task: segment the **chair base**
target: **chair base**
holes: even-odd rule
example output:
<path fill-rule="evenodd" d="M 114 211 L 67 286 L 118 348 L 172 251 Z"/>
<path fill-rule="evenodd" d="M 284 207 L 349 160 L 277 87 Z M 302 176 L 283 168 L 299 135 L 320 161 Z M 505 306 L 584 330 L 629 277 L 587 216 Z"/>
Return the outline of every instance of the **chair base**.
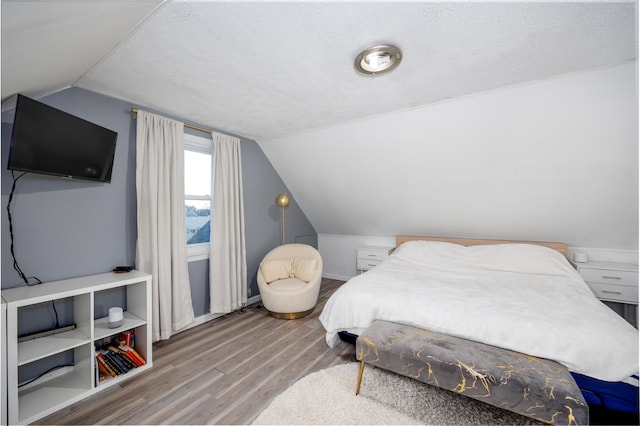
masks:
<path fill-rule="evenodd" d="M 269 311 L 269 314 L 274 317 L 280 319 L 284 319 L 289 320 L 301 318 L 306 316 L 312 313 L 314 309 L 315 308 L 311 308 L 311 309 L 303 312 L 291 313 L 281 313 Z"/>

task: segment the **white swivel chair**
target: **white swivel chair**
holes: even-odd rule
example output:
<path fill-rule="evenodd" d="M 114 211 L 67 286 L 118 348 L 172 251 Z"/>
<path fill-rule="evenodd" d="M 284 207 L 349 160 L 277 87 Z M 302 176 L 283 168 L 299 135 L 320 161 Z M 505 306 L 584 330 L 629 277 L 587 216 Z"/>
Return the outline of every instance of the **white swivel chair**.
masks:
<path fill-rule="evenodd" d="M 293 319 L 303 317 L 311 313 L 316 305 L 321 284 L 323 264 L 320 254 L 314 247 L 304 244 L 284 244 L 273 249 L 266 255 L 260 265 L 257 276 L 257 281 L 263 304 L 272 316 L 283 319 Z"/>

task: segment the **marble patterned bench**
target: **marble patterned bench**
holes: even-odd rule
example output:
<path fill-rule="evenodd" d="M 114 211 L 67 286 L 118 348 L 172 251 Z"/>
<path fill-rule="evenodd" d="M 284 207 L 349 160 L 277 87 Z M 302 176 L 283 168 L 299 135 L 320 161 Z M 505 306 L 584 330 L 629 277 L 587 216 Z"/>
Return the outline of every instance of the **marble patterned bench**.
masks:
<path fill-rule="evenodd" d="M 550 424 L 588 424 L 589 416 L 588 407 L 578 387 L 566 367 L 556 362 L 468 340 L 400 324 L 377 320 L 356 339 L 356 358 L 362 362 L 355 392 L 359 393 L 366 364 L 387 370 L 482 401 L 489 404 Z"/>

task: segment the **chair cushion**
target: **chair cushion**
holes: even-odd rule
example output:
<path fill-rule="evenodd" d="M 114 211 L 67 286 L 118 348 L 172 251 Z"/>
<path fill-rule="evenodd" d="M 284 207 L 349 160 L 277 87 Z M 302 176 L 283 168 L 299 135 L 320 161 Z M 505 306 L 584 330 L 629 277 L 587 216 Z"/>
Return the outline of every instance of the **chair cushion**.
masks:
<path fill-rule="evenodd" d="M 269 284 L 269 288 L 274 289 L 280 291 L 295 291 L 305 287 L 309 284 L 304 281 L 297 278 L 284 278 L 286 279 L 281 279 L 273 282 Z"/>
<path fill-rule="evenodd" d="M 291 259 L 272 259 L 261 262 L 260 266 L 260 270 L 262 273 L 266 282 L 270 284 L 275 281 L 291 277 L 292 269 L 292 263 Z"/>
<path fill-rule="evenodd" d="M 307 282 L 311 281 L 317 269 L 317 259 L 313 258 L 299 257 L 294 257 L 292 261 L 292 276 Z"/>

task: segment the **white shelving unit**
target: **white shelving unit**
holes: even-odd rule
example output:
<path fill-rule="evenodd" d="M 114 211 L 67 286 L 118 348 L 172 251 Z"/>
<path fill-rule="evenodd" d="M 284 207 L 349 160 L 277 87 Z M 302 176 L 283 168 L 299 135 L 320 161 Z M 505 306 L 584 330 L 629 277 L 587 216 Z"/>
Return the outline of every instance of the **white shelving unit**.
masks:
<path fill-rule="evenodd" d="M 109 273 L 4 290 L 2 294 L 6 309 L 6 351 L 7 369 L 6 380 L 8 403 L 8 424 L 27 424 L 80 400 L 122 380 L 127 379 L 152 367 L 151 322 L 151 275 L 137 271 L 122 274 Z M 18 343 L 19 310 L 39 304 L 47 304 L 60 299 L 72 299 L 75 329 L 61 333 Z M 146 360 L 146 364 L 121 375 L 100 382 L 96 381 L 96 342 L 129 330 L 135 331 L 135 350 Z M 109 328 L 107 317 L 95 318 L 96 306 L 96 296 L 116 288 L 126 288 L 125 320 L 119 328 Z M 73 365 L 48 374 L 26 386 L 19 388 L 20 368 L 28 368 L 32 363 L 62 354 L 73 352 Z"/>

